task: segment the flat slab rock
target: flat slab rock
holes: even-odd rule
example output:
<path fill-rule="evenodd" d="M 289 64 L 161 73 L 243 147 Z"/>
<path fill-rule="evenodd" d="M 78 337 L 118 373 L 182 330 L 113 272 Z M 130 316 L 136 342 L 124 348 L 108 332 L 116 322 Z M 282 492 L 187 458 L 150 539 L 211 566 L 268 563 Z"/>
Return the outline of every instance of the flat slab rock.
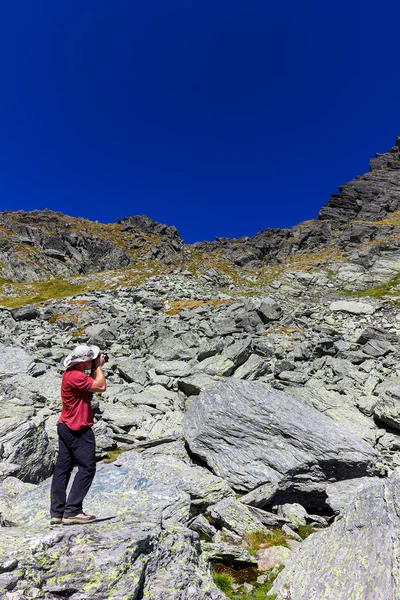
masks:
<path fill-rule="evenodd" d="M 334 312 L 344 312 L 352 314 L 365 314 L 369 315 L 374 313 L 376 309 L 371 304 L 363 302 L 349 301 L 336 301 L 331 303 L 329 308 Z"/>
<path fill-rule="evenodd" d="M 234 488 L 243 491 L 250 491 L 266 483 L 274 483 L 278 485 L 289 475 L 294 480 L 297 474 L 304 482 L 308 477 L 314 481 L 335 480 L 376 474 L 375 463 L 380 456 L 370 445 L 340 426 L 329 417 L 285 393 L 277 390 L 269 390 L 260 383 L 227 378 L 214 386 L 207 388 L 191 404 L 183 419 L 184 436 L 192 452 L 206 462 L 212 471 L 224 479 Z"/>
<path fill-rule="evenodd" d="M 330 528 L 314 533 L 303 542 L 287 566 L 278 577 L 271 591 L 277 594 L 277 600 L 397 600 L 400 596 L 400 517 L 399 513 L 400 493 L 400 481 L 395 478 L 390 479 L 372 479 L 369 485 L 362 488 L 342 512 L 341 517 Z"/>
<path fill-rule="evenodd" d="M 198 504 L 213 504 L 233 494 L 227 484 L 200 467 L 188 465 L 170 454 L 144 457 L 133 451 L 120 455 L 118 463 L 99 466 L 85 505 L 98 516 L 98 522 L 89 525 L 49 528 L 49 505 L 50 479 L 36 486 L 23 484 L 19 490 L 5 480 L 0 486 L 1 505 L 7 519 L 18 526 L 0 528 L 0 590 L 8 588 L 11 598 L 42 598 L 48 600 L 58 597 L 68 597 L 73 600 L 117 600 L 142 597 L 158 600 L 221 600 L 225 597 L 214 585 L 196 533 L 187 528 L 191 515 L 191 506 Z"/>

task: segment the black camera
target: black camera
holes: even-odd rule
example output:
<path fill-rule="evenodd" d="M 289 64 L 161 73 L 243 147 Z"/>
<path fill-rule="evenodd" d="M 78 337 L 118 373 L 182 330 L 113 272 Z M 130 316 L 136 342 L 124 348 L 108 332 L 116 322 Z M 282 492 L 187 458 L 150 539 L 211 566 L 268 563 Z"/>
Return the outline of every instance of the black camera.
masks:
<path fill-rule="evenodd" d="M 109 359 L 109 355 L 107 353 L 103 353 L 105 363 L 106 361 L 107 363 Z"/>

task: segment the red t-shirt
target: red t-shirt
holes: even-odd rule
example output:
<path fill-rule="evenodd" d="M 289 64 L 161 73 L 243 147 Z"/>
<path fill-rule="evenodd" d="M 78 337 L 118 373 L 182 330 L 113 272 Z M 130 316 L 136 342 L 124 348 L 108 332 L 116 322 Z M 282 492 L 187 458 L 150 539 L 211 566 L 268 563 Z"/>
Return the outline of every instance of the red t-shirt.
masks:
<path fill-rule="evenodd" d="M 71 430 L 78 430 L 84 427 L 91 427 L 93 424 L 93 412 L 91 402 L 93 394 L 89 392 L 95 380 L 82 371 L 72 369 L 64 371 L 61 387 L 62 409 L 61 415 L 58 422 L 66 424 Z"/>

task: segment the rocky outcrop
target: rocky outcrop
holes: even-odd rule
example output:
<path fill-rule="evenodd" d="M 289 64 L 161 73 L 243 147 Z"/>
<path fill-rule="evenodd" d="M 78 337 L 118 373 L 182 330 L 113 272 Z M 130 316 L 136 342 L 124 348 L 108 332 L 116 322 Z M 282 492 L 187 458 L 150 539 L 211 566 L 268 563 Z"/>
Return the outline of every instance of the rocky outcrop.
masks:
<path fill-rule="evenodd" d="M 322 220 L 329 220 L 335 227 L 353 220 L 374 221 L 384 218 L 387 214 L 400 209 L 400 137 L 398 137 L 395 145 L 388 153 L 381 155 L 377 154 L 375 158 L 370 161 L 370 173 L 357 178 L 339 188 L 340 194 L 333 194 L 329 201 L 320 211 L 318 218 Z"/>
<path fill-rule="evenodd" d="M 264 485 L 265 495 L 263 502 L 260 497 L 256 505 L 263 506 L 277 504 L 277 497 L 292 497 L 296 486 L 300 482 L 305 497 L 321 489 L 320 483 L 329 480 L 362 476 L 366 473 L 373 474 L 378 455 L 368 444 L 348 433 L 321 412 L 305 405 L 286 393 L 276 390 L 268 392 L 261 383 L 228 380 L 207 388 L 190 407 L 184 417 L 183 430 L 191 452 L 202 459 L 212 471 L 230 483 L 235 490 L 248 492 Z"/>
<path fill-rule="evenodd" d="M 329 528 L 313 534 L 300 547 L 275 583 L 272 592 L 277 594 L 277 600 L 350 600 L 374 600 L 381 598 L 396 600 L 399 596 L 398 582 L 400 573 L 399 538 L 399 517 L 400 483 L 397 476 L 387 480 L 373 480 L 365 483 L 347 503 L 339 519 Z"/>
<path fill-rule="evenodd" d="M 2 267 L 1 277 L 14 281 L 38 281 L 55 277 L 66 277 L 76 274 L 86 274 L 127 267 L 140 261 L 155 258 L 168 263 L 173 257 L 181 255 L 183 248 L 183 243 L 176 228 L 163 225 L 143 216 L 127 217 L 114 224 L 107 225 L 79 218 L 73 218 L 47 209 L 42 211 L 18 212 L 7 211 L 0 214 L 0 263 Z"/>

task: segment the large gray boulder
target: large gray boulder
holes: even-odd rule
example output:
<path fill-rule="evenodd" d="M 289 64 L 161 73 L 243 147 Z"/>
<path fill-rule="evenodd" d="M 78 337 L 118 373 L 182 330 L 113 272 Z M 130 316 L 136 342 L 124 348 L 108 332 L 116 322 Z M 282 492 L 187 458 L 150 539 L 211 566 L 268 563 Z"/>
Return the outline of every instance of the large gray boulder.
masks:
<path fill-rule="evenodd" d="M 22 422 L 18 419 L 12 417 L 0 420 L 0 439 L 1 457 L 4 462 L 19 466 L 18 470 L 13 473 L 23 481 L 30 483 L 38 483 L 50 475 L 53 469 L 55 458 L 54 450 L 49 441 L 45 428 L 44 422 L 36 424 L 31 421 Z"/>
<path fill-rule="evenodd" d="M 271 591 L 277 594 L 277 600 L 397 600 L 399 596 L 400 558 L 399 546 L 400 538 L 399 534 L 400 526 L 398 506 L 400 501 L 400 483 L 398 479 L 372 479 L 369 484 L 358 490 L 356 496 L 349 501 L 340 518 L 329 528 L 313 534 L 303 542 L 291 561 L 277 579 Z"/>
<path fill-rule="evenodd" d="M 21 348 L 14 347 L 10 347 L 0 344 L 0 353 L 1 357 L 0 366 L 0 376 L 5 375 L 14 375 L 18 373 L 27 373 L 28 368 L 33 361 L 33 357 Z"/>
<path fill-rule="evenodd" d="M 37 486 L 16 485 L 14 477 L 0 485 L 0 506 L 5 512 L 5 518 L 16 526 L 1 529 L 0 544 L 0 581 L 3 587 L 17 594 L 46 599 L 68 596 L 74 600 L 120 600 L 124 598 L 150 597 L 155 600 L 220 600 L 224 597 L 214 585 L 210 576 L 208 566 L 202 556 L 198 535 L 186 527 L 199 504 L 207 506 L 233 494 L 226 483 L 199 467 L 189 465 L 170 455 L 144 458 L 135 451 L 121 455 L 117 464 L 99 466 L 85 505 L 98 515 L 98 521 L 88 526 L 59 527 L 49 531 L 48 514 L 50 479 Z"/>
<path fill-rule="evenodd" d="M 375 463 L 380 456 L 371 446 L 355 435 L 345 430 L 324 414 L 286 394 L 276 390 L 268 391 L 263 384 L 228 378 L 202 392 L 189 408 L 183 420 L 183 430 L 191 451 L 205 462 L 212 471 L 230 483 L 236 490 L 249 491 L 264 484 L 270 483 L 285 487 L 288 479 L 292 482 L 301 481 L 318 482 L 326 480 L 336 480 L 376 473 Z"/>

